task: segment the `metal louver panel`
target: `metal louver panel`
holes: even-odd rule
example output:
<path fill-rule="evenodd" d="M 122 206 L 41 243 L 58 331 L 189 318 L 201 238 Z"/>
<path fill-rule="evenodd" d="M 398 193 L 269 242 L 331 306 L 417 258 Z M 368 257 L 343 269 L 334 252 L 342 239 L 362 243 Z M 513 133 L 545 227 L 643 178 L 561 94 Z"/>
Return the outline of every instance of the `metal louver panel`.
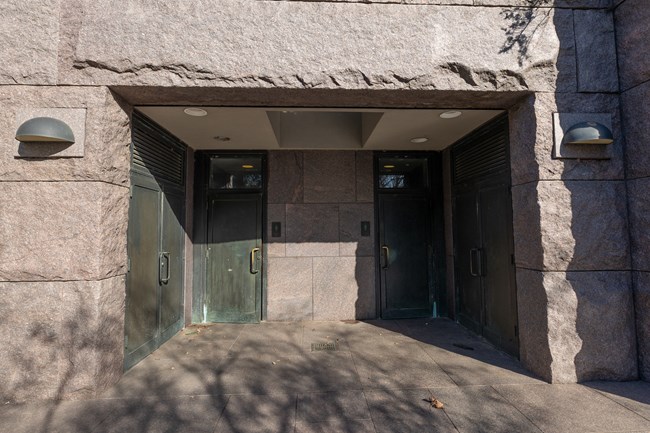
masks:
<path fill-rule="evenodd" d="M 136 171 L 152 176 L 158 180 L 163 180 L 182 187 L 185 179 L 185 161 L 186 145 L 139 112 L 134 111 L 133 116 L 132 143 L 132 168 Z"/>
<path fill-rule="evenodd" d="M 482 178 L 494 174 L 501 173 L 508 170 L 508 128 L 507 115 L 500 118 L 482 127 L 460 140 L 454 147 L 452 151 L 454 178 L 454 183 L 458 184 Z"/>

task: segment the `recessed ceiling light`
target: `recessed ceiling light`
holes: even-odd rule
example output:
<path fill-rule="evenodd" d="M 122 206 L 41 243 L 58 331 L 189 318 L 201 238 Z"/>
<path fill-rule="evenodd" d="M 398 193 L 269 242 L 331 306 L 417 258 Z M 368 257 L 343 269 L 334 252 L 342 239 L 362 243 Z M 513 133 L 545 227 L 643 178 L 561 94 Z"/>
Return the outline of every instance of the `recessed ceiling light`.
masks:
<path fill-rule="evenodd" d="M 247 169 L 252 169 L 255 167 L 252 165 L 248 164 L 244 164 L 243 163 L 242 168 Z"/>
<path fill-rule="evenodd" d="M 387 169 L 391 169 L 395 168 L 395 165 L 392 165 L 389 164 L 382 166 Z"/>
<path fill-rule="evenodd" d="M 456 118 L 462 115 L 462 112 L 460 111 L 446 111 L 440 114 L 440 118 L 447 119 L 449 119 Z"/>
<path fill-rule="evenodd" d="M 428 141 L 429 139 L 426 137 L 417 137 L 410 139 L 410 142 L 413 143 L 424 143 Z"/>
<path fill-rule="evenodd" d="M 231 140 L 231 138 L 226 136 L 214 136 L 213 139 L 219 141 L 223 142 L 227 142 Z"/>
<path fill-rule="evenodd" d="M 208 114 L 206 110 L 200 108 L 192 107 L 188 107 L 190 108 L 186 108 L 183 110 L 185 114 L 196 117 L 203 117 L 207 115 Z"/>

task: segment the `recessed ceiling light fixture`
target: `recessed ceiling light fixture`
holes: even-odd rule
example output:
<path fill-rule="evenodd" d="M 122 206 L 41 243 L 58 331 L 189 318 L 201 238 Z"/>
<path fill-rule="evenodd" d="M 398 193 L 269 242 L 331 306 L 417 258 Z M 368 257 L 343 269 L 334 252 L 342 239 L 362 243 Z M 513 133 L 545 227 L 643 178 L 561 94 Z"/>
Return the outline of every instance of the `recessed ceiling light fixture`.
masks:
<path fill-rule="evenodd" d="M 244 164 L 243 163 L 242 168 L 247 169 L 252 169 L 255 167 L 252 165 L 248 164 Z"/>
<path fill-rule="evenodd" d="M 413 143 L 424 143 L 428 141 L 429 139 L 426 137 L 417 137 L 410 139 L 410 142 Z"/>
<path fill-rule="evenodd" d="M 231 140 L 231 138 L 226 136 L 214 136 L 213 139 L 219 141 L 223 142 L 227 142 Z"/>
<path fill-rule="evenodd" d="M 446 112 L 442 112 L 439 117 L 445 119 L 451 119 L 456 118 L 462 115 L 462 112 L 460 111 L 444 111 Z"/>
<path fill-rule="evenodd" d="M 185 114 L 196 117 L 203 117 L 208 115 L 207 111 L 203 109 L 195 107 L 188 107 L 183 110 Z"/>
<path fill-rule="evenodd" d="M 395 168 L 395 165 L 387 164 L 383 166 L 386 169 L 391 169 Z"/>

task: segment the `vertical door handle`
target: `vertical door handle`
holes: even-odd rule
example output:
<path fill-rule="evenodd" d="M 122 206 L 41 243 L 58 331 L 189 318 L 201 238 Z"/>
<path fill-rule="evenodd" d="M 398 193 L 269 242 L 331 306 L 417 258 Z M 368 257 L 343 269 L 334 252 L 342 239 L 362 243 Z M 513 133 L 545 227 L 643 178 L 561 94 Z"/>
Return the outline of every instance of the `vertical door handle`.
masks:
<path fill-rule="evenodd" d="M 170 252 L 163 252 L 159 254 L 159 284 L 167 284 L 170 279 Z"/>
<path fill-rule="evenodd" d="M 260 250 L 261 249 L 256 247 L 251 250 L 250 255 L 250 273 L 255 274 L 259 272 L 259 270 L 257 267 L 257 262 L 256 255 Z"/>
<path fill-rule="evenodd" d="M 470 275 L 474 277 L 477 277 L 481 275 L 475 271 L 475 258 L 476 257 L 479 250 L 478 248 L 472 248 L 471 250 L 470 248 L 469 261 L 469 265 Z"/>
<path fill-rule="evenodd" d="M 483 255 L 483 250 L 480 248 L 472 248 L 470 251 L 470 272 L 471 276 L 477 277 L 484 276 Z"/>
<path fill-rule="evenodd" d="M 389 261 L 390 253 L 389 247 L 386 245 L 384 245 L 380 248 L 382 248 L 384 261 L 382 268 L 385 269 L 387 269 L 390 265 Z"/>

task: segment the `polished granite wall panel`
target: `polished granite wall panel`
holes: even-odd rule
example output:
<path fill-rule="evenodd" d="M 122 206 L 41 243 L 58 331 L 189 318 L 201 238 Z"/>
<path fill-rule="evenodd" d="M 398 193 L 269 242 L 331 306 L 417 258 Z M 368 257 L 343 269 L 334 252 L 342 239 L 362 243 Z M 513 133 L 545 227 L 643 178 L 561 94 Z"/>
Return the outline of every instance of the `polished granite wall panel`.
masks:
<path fill-rule="evenodd" d="M 267 320 L 334 320 L 374 318 L 376 314 L 374 251 L 373 159 L 370 151 L 272 151 L 269 155 L 269 194 L 267 212 Z M 274 223 L 282 225 L 280 236 L 272 237 L 272 227 Z M 362 236 L 361 228 L 362 221 L 370 225 L 369 236 Z"/>

